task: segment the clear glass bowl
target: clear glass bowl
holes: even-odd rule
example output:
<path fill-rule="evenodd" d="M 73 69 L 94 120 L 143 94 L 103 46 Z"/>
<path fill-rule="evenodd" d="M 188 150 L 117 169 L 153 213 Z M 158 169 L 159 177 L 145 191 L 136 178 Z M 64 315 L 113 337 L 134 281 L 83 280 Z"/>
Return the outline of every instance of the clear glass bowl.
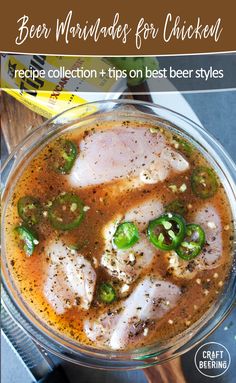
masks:
<path fill-rule="evenodd" d="M 18 178 L 27 164 L 36 153 L 51 139 L 62 132 L 87 125 L 95 122 L 107 120 L 118 120 L 143 121 L 167 127 L 191 141 L 202 153 L 212 165 L 219 176 L 226 190 L 231 207 L 234 223 L 236 222 L 236 167 L 222 146 L 206 131 L 188 118 L 163 107 L 157 105 L 129 100 L 95 102 L 72 108 L 47 121 L 25 138 L 10 155 L 3 167 L 2 173 L 3 193 L 3 228 L 6 204 Z M 3 235 L 2 242 L 3 247 L 2 264 L 3 287 L 2 294 L 4 306 L 21 327 L 39 344 L 45 349 L 68 361 L 81 365 L 103 369 L 132 369 L 143 368 L 169 360 L 187 351 L 201 341 L 215 329 L 224 319 L 230 311 L 235 302 L 236 284 L 236 241 L 234 241 L 233 255 L 234 259 L 229 277 L 222 292 L 214 303 L 201 319 L 179 335 L 164 344 L 158 343 L 128 352 L 117 352 L 98 349 L 80 344 L 51 329 L 42 321 L 22 299 L 10 275 L 5 256 L 5 239 Z"/>

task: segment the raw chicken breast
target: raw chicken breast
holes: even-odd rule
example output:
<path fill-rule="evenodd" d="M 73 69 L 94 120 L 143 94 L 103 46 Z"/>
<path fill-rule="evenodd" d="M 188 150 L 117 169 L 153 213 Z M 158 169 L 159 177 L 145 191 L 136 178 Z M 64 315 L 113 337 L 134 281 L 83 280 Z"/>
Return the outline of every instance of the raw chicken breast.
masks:
<path fill-rule="evenodd" d="M 49 263 L 47 264 L 46 277 L 43 291 L 46 298 L 57 314 L 63 314 L 68 309 L 74 306 L 87 310 L 90 306 L 93 297 L 96 281 L 96 274 L 89 261 L 87 260 L 81 255 L 74 251 L 70 250 L 60 241 L 50 243 L 47 249 L 47 255 L 49 259 Z"/>
<path fill-rule="evenodd" d="M 156 199 L 149 199 L 144 202 L 137 205 L 128 211 L 126 213 L 124 217 L 123 221 L 132 222 L 134 222 L 137 226 L 140 231 L 144 231 L 147 227 L 149 222 L 150 221 L 156 218 L 163 213 L 164 208 L 163 207 L 162 203 Z"/>
<path fill-rule="evenodd" d="M 163 149 L 156 157 L 153 163 L 152 163 L 142 171 L 139 176 L 141 182 L 148 184 L 152 184 L 164 181 L 169 175 L 172 170 L 180 173 L 186 171 L 189 167 L 188 163 L 183 156 L 171 148 L 165 145 Z"/>
<path fill-rule="evenodd" d="M 186 278 L 193 278 L 198 270 L 204 270 L 209 268 L 213 268 L 219 266 L 220 258 L 222 254 L 222 227 L 220 217 L 216 209 L 211 205 L 206 205 L 198 211 L 194 218 L 193 222 L 198 224 L 202 227 L 205 232 L 206 238 L 206 243 L 201 253 L 197 257 L 190 261 L 185 261 L 180 258 L 174 251 L 167 255 L 168 260 L 169 264 L 169 269 L 173 271 L 176 276 Z"/>
<path fill-rule="evenodd" d="M 131 249 L 127 250 L 112 249 L 112 244 L 111 240 L 106 247 L 105 252 L 102 257 L 101 262 L 102 266 L 106 267 L 108 272 L 113 276 L 123 281 L 128 284 L 134 282 L 143 270 L 146 267 L 151 264 L 152 260 L 155 255 L 156 251 L 146 238 L 144 234 L 140 234 L 140 239 Z"/>
<path fill-rule="evenodd" d="M 166 254 L 166 257 L 169 265 L 168 267 L 168 271 L 173 274 L 179 278 L 192 279 L 196 274 L 198 269 L 198 265 L 196 261 L 196 259 L 194 259 L 190 261 L 186 261 L 180 258 L 176 252 L 175 251 L 171 251 Z"/>
<path fill-rule="evenodd" d="M 101 261 L 102 266 L 106 267 L 109 273 L 128 284 L 132 283 L 138 277 L 145 267 L 148 267 L 152 262 L 157 251 L 147 238 L 144 232 L 147 226 L 149 221 L 160 215 L 163 211 L 163 206 L 158 200 L 149 200 L 136 206 L 127 212 L 123 218 L 121 215 L 115 217 L 105 228 L 103 232 L 103 236 L 105 240 L 105 250 L 102 256 Z M 118 225 L 122 222 L 127 222 L 130 221 L 134 222 L 138 228 L 140 233 L 140 239 L 132 248 L 125 250 L 115 249 L 113 246 L 112 239 Z"/>
<path fill-rule="evenodd" d="M 84 326 L 84 331 L 90 340 L 99 342 L 102 346 L 106 345 L 113 349 L 117 350 L 125 348 L 131 340 L 135 340 L 146 335 L 151 324 L 150 322 L 157 320 L 160 318 L 176 305 L 181 293 L 179 287 L 171 283 L 159 279 L 155 277 L 147 277 L 142 281 L 140 282 L 129 297 L 121 303 L 117 304 L 112 313 L 107 313 L 103 315 L 95 321 L 85 321 Z"/>
<path fill-rule="evenodd" d="M 68 178 L 73 187 L 81 187 L 106 183 L 115 180 L 121 180 L 127 183 L 134 180 L 136 187 L 145 183 L 155 183 L 164 180 L 172 169 L 178 172 L 186 171 L 189 166 L 188 162 L 178 153 L 166 145 L 165 138 L 160 132 L 152 134 L 149 129 L 143 128 L 131 128 L 118 127 L 110 129 L 96 132 L 86 136 L 80 143 L 79 151 L 79 155 Z"/>
<path fill-rule="evenodd" d="M 206 238 L 206 244 L 202 252 L 198 258 L 200 268 L 205 269 L 209 267 L 213 267 L 218 266 L 218 261 L 222 254 L 222 228 L 220 216 L 215 208 L 211 205 L 205 205 L 205 207 L 198 211 L 196 215 L 194 220 L 197 224 L 201 225 L 205 232 Z"/>

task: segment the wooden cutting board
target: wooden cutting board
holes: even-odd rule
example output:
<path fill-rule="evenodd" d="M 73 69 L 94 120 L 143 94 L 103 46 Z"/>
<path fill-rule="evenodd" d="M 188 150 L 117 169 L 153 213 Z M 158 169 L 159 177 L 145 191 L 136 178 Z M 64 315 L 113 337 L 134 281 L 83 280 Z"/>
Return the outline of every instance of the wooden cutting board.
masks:
<path fill-rule="evenodd" d="M 30 131 L 39 126 L 45 119 L 41 116 L 33 112 L 29 109 L 16 100 L 11 96 L 4 92 L 1 92 L 0 97 L 1 125 L 4 138 L 9 152 L 23 139 L 30 133 Z"/>
<path fill-rule="evenodd" d="M 33 112 L 9 95 L 4 92 L 0 92 L 0 99 L 1 125 L 3 134 L 9 153 L 10 153 L 17 144 L 28 134 L 35 128 L 42 124 L 45 120 L 43 117 Z M 147 383 L 186 383 L 181 364 L 181 358 L 177 358 L 158 366 L 150 367 L 143 370 L 147 379 Z"/>

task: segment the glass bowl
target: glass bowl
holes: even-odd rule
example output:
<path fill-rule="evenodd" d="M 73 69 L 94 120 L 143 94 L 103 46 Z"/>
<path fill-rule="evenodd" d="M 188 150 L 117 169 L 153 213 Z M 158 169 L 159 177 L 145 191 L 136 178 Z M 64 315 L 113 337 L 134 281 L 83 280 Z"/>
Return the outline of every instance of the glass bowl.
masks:
<path fill-rule="evenodd" d="M 195 145 L 211 164 L 219 176 L 228 196 L 234 221 L 234 232 L 235 234 L 236 210 L 236 170 L 235 165 L 223 148 L 207 131 L 186 117 L 163 107 L 157 105 L 130 100 L 106 101 L 90 103 L 72 108 L 47 121 L 27 136 L 24 141 L 20 143 L 10 155 L 2 169 L 3 209 L 3 227 L 6 206 L 15 184 L 27 164 L 48 141 L 54 138 L 62 132 L 88 125 L 95 122 L 107 120 L 119 120 L 142 121 L 166 127 L 186 138 Z M 235 302 L 236 284 L 236 269 L 235 264 L 236 256 L 235 247 L 236 242 L 234 239 L 232 268 L 222 291 L 210 309 L 196 322 L 184 332 L 164 343 L 157 343 L 128 352 L 122 351 L 103 350 L 80 344 L 52 329 L 33 313 L 21 297 L 10 274 L 6 260 L 5 251 L 5 239 L 3 234 L 2 243 L 3 252 L 2 259 L 2 276 L 3 283 L 2 296 L 4 306 L 18 324 L 40 345 L 45 349 L 68 361 L 85 366 L 103 369 L 117 369 L 122 370 L 143 368 L 169 360 L 182 354 L 196 345 L 214 330 L 224 319 L 230 311 Z"/>

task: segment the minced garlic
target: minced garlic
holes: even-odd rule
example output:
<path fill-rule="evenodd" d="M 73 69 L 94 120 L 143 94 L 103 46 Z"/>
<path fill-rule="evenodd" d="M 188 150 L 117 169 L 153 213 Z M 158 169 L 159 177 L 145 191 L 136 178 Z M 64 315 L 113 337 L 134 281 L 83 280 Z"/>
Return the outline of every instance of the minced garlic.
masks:
<path fill-rule="evenodd" d="M 128 284 L 123 284 L 120 290 L 121 293 L 124 293 L 128 291 L 130 287 Z"/>
<path fill-rule="evenodd" d="M 172 184 L 170 186 L 169 184 L 169 189 L 174 193 L 176 193 L 178 190 L 176 185 Z"/>
<path fill-rule="evenodd" d="M 216 224 L 213 222 L 209 221 L 207 224 L 207 226 L 211 229 L 215 229 L 216 228 Z"/>
<path fill-rule="evenodd" d="M 184 183 L 180 186 L 179 190 L 181 193 L 185 192 L 187 189 L 187 187 L 185 183 Z"/>

